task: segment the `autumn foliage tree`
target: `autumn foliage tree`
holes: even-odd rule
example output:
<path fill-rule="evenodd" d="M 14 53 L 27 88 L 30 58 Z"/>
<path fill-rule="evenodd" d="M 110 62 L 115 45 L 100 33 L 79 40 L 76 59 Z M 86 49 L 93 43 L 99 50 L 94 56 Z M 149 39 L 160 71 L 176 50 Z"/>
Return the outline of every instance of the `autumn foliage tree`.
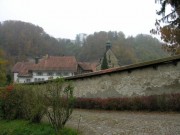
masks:
<path fill-rule="evenodd" d="M 159 20 L 156 20 L 155 27 L 156 25 L 156 29 L 151 30 L 151 33 L 155 34 L 159 34 L 161 35 L 161 39 L 165 42 L 166 42 L 163 47 L 165 50 L 169 52 L 173 55 L 180 54 L 180 1 L 178 0 L 156 0 L 156 3 L 160 3 L 161 4 L 161 8 L 158 12 L 157 10 L 157 14 L 162 16 L 163 17 Z M 170 13 L 166 15 L 165 14 L 167 5 L 171 5 L 172 9 Z M 167 24 L 164 26 L 162 26 L 162 24 Z"/>

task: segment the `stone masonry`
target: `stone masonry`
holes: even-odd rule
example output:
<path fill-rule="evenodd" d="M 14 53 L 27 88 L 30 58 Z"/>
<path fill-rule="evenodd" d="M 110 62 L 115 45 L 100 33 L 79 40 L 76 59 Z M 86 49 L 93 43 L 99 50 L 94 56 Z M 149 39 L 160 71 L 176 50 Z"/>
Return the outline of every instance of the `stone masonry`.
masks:
<path fill-rule="evenodd" d="M 147 95 L 151 95 L 169 93 L 180 93 L 180 56 L 175 56 L 177 57 L 173 57 L 154 61 L 132 65 L 127 66 L 118 68 L 110 69 L 93 73 L 86 74 L 78 76 L 67 78 L 68 80 L 72 80 L 74 87 L 75 87 L 74 92 L 75 96 L 78 97 L 96 98 L 97 97 L 103 98 L 114 97 L 123 97 Z"/>

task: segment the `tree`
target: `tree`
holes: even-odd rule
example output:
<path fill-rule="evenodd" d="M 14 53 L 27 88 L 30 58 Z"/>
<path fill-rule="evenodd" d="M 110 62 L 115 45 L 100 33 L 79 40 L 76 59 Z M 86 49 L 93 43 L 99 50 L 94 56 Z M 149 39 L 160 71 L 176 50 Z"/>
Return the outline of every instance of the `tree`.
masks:
<path fill-rule="evenodd" d="M 164 26 L 166 27 L 161 28 L 161 37 L 164 42 L 165 42 L 167 43 L 163 45 L 163 49 L 170 53 L 172 55 L 180 54 L 180 29 L 177 28 L 175 29 L 169 26 Z"/>
<path fill-rule="evenodd" d="M 3 59 L 3 52 L 4 51 L 0 50 L 0 86 L 1 86 L 5 85 L 6 81 L 6 66 L 7 62 Z"/>
<path fill-rule="evenodd" d="M 180 43 L 179 39 L 180 21 L 180 1 L 178 0 L 156 0 L 156 3 L 160 2 L 159 3 L 161 4 L 161 8 L 158 12 L 157 10 L 157 14 L 162 16 L 163 17 L 159 20 L 156 20 L 155 27 L 156 25 L 156 29 L 151 30 L 151 33 L 156 34 L 160 34 L 163 41 L 167 43 L 163 47 L 166 51 L 171 52 L 172 55 L 177 54 L 180 52 Z M 165 15 L 166 7 L 169 3 L 170 4 L 172 8 L 172 12 L 167 15 Z M 162 27 L 161 25 L 162 23 L 166 23 L 166 25 Z"/>
<path fill-rule="evenodd" d="M 104 55 L 104 56 L 101 66 L 101 70 L 108 69 L 108 65 L 106 56 L 106 52 Z"/>

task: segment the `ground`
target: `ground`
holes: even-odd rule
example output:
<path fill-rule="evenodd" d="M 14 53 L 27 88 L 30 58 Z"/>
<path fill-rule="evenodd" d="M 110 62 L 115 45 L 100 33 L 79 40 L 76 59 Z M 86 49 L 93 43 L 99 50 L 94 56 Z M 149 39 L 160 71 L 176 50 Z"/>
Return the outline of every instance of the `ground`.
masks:
<path fill-rule="evenodd" d="M 68 121 L 67 126 L 72 127 L 80 131 L 81 131 L 82 135 L 180 135 L 180 113 L 175 113 L 169 112 L 171 113 L 153 112 L 133 112 L 111 111 L 103 111 L 87 110 L 83 110 L 77 109 L 73 111 L 72 118 Z"/>

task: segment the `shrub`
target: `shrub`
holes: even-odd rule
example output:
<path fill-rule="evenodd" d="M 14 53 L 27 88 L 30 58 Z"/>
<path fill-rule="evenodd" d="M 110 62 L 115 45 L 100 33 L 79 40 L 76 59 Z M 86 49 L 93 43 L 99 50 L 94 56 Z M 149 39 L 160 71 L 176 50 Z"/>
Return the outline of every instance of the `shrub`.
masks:
<path fill-rule="evenodd" d="M 12 86 L 7 86 L 5 90 L 1 93 L 1 109 L 3 118 L 7 119 L 11 119 L 20 118 L 22 114 L 21 115 L 21 111 L 22 107 L 21 109 L 22 98 L 22 94 L 21 92 L 19 93 L 16 92 Z"/>
<path fill-rule="evenodd" d="M 64 81 L 64 79 L 57 79 L 52 82 L 47 84 L 46 85 L 46 92 L 45 94 L 47 102 L 46 103 L 47 112 L 47 116 L 49 120 L 49 121 L 55 130 L 56 133 L 58 133 L 64 126 L 72 113 L 74 100 L 73 95 L 73 88 L 71 84 Z"/>
<path fill-rule="evenodd" d="M 22 107 L 23 109 L 24 118 L 31 121 L 32 122 L 34 122 L 39 123 L 41 120 L 46 111 L 45 104 L 44 106 L 45 99 L 43 95 L 43 88 L 41 86 L 37 85 L 21 85 L 17 88 L 20 90 L 20 89 L 24 91 Z"/>
<path fill-rule="evenodd" d="M 77 98 L 75 101 L 75 108 L 90 109 L 95 109 L 114 110 L 123 110 L 142 111 L 180 111 L 180 92 L 178 95 L 178 93 L 176 94 L 172 94 L 154 95 L 148 96 L 130 97 L 112 98 L 100 99 L 102 98 Z"/>
<path fill-rule="evenodd" d="M 25 119 L 29 120 L 33 122 L 40 122 L 40 121 L 46 110 L 43 105 L 44 99 L 44 98 L 40 93 L 37 88 L 38 88 L 38 86 L 22 85 L 18 84 L 20 85 L 8 86 L 7 86 L 5 90 L 1 91 L 0 103 L 1 113 L 0 113 L 2 118 L 10 120 L 17 119 Z"/>

